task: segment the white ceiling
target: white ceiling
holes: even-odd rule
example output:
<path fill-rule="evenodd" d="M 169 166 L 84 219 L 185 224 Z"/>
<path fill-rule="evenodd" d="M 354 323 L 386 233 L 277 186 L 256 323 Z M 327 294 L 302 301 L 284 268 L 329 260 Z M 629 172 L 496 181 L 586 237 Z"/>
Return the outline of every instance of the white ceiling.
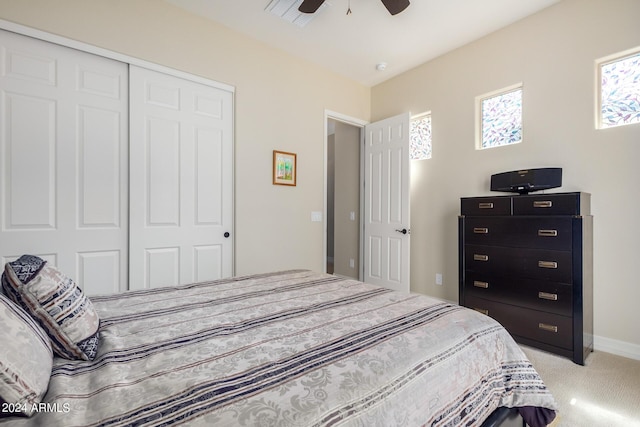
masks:
<path fill-rule="evenodd" d="M 411 0 L 410 6 L 398 15 L 391 16 L 379 0 L 325 0 L 326 7 L 322 7 L 305 27 L 300 27 L 274 15 L 265 10 L 272 0 L 165 0 L 172 4 L 217 22 L 294 55 L 311 61 L 368 86 L 372 86 L 436 57 L 488 34 L 560 1 L 556 0 Z M 383 62 L 387 64 L 385 71 L 376 71 L 376 65 Z M 350 2 L 352 13 L 346 14 Z"/>

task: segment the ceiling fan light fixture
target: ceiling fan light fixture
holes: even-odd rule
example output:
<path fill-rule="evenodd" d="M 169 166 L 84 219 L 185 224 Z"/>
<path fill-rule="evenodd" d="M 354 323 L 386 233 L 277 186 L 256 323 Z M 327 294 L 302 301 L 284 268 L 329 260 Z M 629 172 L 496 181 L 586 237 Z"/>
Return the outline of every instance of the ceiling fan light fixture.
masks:
<path fill-rule="evenodd" d="M 379 71 L 384 71 L 387 67 L 387 63 L 385 62 L 381 62 L 377 64 L 376 65 L 376 70 Z"/>

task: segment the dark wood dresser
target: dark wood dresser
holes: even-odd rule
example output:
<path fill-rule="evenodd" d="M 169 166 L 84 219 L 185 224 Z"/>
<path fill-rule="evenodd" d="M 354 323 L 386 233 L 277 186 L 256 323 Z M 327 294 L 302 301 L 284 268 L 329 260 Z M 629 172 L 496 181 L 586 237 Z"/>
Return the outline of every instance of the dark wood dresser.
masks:
<path fill-rule="evenodd" d="M 460 304 L 491 316 L 503 325 L 518 342 L 571 358 L 575 363 L 583 365 L 586 357 L 593 349 L 592 217 L 590 213 L 590 193 L 571 193 L 537 194 L 462 198 L 459 220 L 459 296 Z"/>

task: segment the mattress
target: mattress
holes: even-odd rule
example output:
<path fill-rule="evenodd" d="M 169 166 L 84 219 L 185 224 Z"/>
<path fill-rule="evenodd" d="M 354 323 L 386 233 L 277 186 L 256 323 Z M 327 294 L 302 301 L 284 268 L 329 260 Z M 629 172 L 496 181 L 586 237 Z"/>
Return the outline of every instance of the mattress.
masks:
<path fill-rule="evenodd" d="M 231 278 L 176 287 L 158 288 L 90 298 L 100 317 L 98 356 L 92 361 L 54 359 L 49 386 L 42 405 L 31 417 L 0 421 L 17 426 L 160 426 L 184 423 L 190 426 L 412 426 L 425 425 L 444 426 L 479 425 L 498 407 L 517 407 L 543 411 L 556 410 L 556 403 L 534 368 L 506 330 L 491 318 L 471 310 L 417 294 L 397 292 L 345 278 L 303 270 L 296 270 Z"/>

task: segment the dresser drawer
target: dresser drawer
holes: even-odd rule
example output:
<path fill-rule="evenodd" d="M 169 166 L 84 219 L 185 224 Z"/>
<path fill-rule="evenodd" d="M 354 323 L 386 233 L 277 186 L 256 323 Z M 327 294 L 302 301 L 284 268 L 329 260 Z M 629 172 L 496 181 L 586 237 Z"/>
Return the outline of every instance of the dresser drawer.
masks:
<path fill-rule="evenodd" d="M 494 278 L 468 271 L 465 276 L 464 292 L 465 296 L 477 297 L 509 304 L 571 317 L 572 311 L 572 286 L 568 284 L 524 279 L 500 278 Z"/>
<path fill-rule="evenodd" d="M 511 215 L 511 197 L 505 196 L 500 197 L 461 198 L 461 215 L 480 216 Z"/>
<path fill-rule="evenodd" d="M 571 251 L 572 243 L 572 217 L 544 217 L 540 218 L 518 217 L 465 217 L 464 222 L 464 235 L 466 244 L 483 245 L 508 246 L 518 248 L 533 248 Z"/>
<path fill-rule="evenodd" d="M 466 306 L 482 313 L 490 316 L 500 323 L 505 329 L 517 339 L 518 336 L 568 350 L 572 349 L 573 342 L 572 337 L 572 318 L 555 314 L 520 307 L 469 296 L 465 302 Z"/>
<path fill-rule="evenodd" d="M 558 193 L 554 194 L 546 194 L 513 196 L 513 215 L 589 215 L 588 202 L 589 194 L 585 193 Z"/>
<path fill-rule="evenodd" d="M 572 283 L 572 253 L 567 251 L 555 251 L 536 249 L 520 249 L 515 251 L 511 248 L 507 247 L 472 245 L 465 245 L 464 249 L 466 270 L 483 274 L 490 277 L 517 277 L 563 283 Z"/>

